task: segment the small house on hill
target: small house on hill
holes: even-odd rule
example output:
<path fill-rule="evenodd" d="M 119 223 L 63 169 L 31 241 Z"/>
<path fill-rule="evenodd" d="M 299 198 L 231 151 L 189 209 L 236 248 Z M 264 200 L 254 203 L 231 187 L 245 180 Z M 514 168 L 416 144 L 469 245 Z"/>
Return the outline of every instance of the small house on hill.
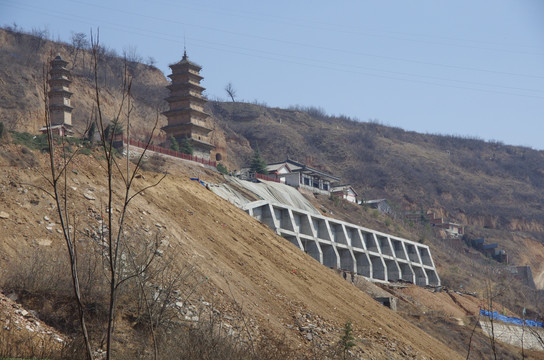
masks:
<path fill-rule="evenodd" d="M 350 202 L 357 204 L 357 198 L 358 194 L 357 193 L 351 186 L 352 185 L 338 185 L 340 186 L 335 186 L 331 188 L 331 192 L 332 194 Z"/>
<path fill-rule="evenodd" d="M 464 233 L 464 227 L 460 224 L 448 221 L 441 217 L 436 217 L 432 211 L 429 211 L 428 213 L 430 225 L 443 229 L 447 236 L 451 238 L 456 238 L 461 237 Z"/>
<path fill-rule="evenodd" d="M 362 204 L 366 205 L 373 209 L 376 209 L 382 213 L 388 214 L 392 214 L 393 212 L 390 206 L 387 201 L 387 199 L 374 199 L 376 200 L 372 200 L 364 201 Z"/>
<path fill-rule="evenodd" d="M 476 249 L 482 253 L 487 257 L 492 258 L 497 261 L 503 263 L 508 264 L 509 260 L 508 259 L 508 255 L 505 250 L 498 248 L 498 243 L 485 243 L 485 238 L 479 238 L 477 239 L 472 239 L 471 242 L 472 247 Z"/>
<path fill-rule="evenodd" d="M 340 178 L 316 169 L 310 167 L 304 164 L 288 159 L 284 161 L 267 165 L 267 170 L 269 174 L 278 177 L 281 183 L 298 188 L 309 190 L 315 193 L 330 194 L 332 187 L 332 183 L 340 181 Z"/>

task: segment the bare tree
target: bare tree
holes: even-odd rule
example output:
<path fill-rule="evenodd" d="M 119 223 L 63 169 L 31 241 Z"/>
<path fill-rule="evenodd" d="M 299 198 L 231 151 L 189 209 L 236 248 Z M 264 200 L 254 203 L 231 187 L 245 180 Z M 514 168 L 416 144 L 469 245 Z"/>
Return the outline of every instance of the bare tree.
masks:
<path fill-rule="evenodd" d="M 61 142 L 59 150 L 54 138 L 50 120 L 47 79 L 48 67 L 44 66 L 43 89 L 45 110 L 44 121 L 47 133 L 50 175 L 44 176 L 50 187 L 50 190 L 42 189 L 54 199 L 64 237 L 70 263 L 72 282 L 75 300 L 78 311 L 78 316 L 85 345 L 87 358 L 93 360 L 93 354 L 85 320 L 85 315 L 79 280 L 76 242 L 76 228 L 71 225 L 71 220 L 75 220 L 75 215 L 69 205 L 68 180 L 68 169 L 77 151 L 70 155 L 68 154 L 64 145 L 64 137 L 60 138 Z M 61 156 L 59 162 L 56 156 L 59 151 Z"/>
<path fill-rule="evenodd" d="M 237 94 L 237 93 L 233 86 L 231 82 L 229 82 L 225 87 L 225 91 L 226 91 L 228 96 L 231 98 L 232 102 L 235 102 L 235 98 Z"/>
<path fill-rule="evenodd" d="M 159 359 L 159 329 L 164 332 L 172 329 L 177 323 L 177 319 L 179 315 L 179 310 L 171 305 L 178 300 L 184 303 L 192 296 L 201 283 L 207 278 L 203 276 L 192 266 L 185 265 L 179 266 L 176 261 L 176 257 L 164 254 L 160 248 L 160 240 L 158 236 L 154 243 L 141 242 L 139 246 L 127 246 L 127 250 L 129 266 L 129 273 L 138 274 L 135 278 L 138 295 L 138 307 L 137 320 L 148 327 L 152 342 L 154 360 Z"/>
<path fill-rule="evenodd" d="M 95 95 L 95 113 L 90 115 L 100 138 L 98 145 L 104 160 L 97 160 L 107 185 L 107 204 L 104 229 L 101 233 L 105 244 L 105 268 L 109 284 L 108 295 L 108 309 L 106 342 L 106 359 L 110 360 L 112 356 L 112 340 L 118 293 L 121 286 L 131 279 L 136 278 L 141 274 L 124 271 L 127 264 L 124 260 L 126 252 L 125 237 L 129 229 L 126 223 L 127 212 L 132 200 L 149 188 L 157 186 L 164 178 L 166 174 L 150 185 L 137 188 L 133 183 L 141 169 L 142 162 L 157 128 L 159 113 L 141 154 L 131 163 L 128 155 L 130 151 L 128 144 L 126 163 L 121 162 L 114 147 L 117 130 L 124 124 L 125 136 L 130 137 L 130 119 L 133 108 L 131 93 L 132 78 L 129 76 L 126 61 L 125 63 L 121 93 L 120 105 L 113 117 L 109 133 L 101 103 L 103 97 L 99 86 L 98 73 L 100 50 L 98 35 L 95 41 L 91 34 Z M 56 138 L 52 132 L 49 111 L 47 77 L 48 69 L 44 67 L 43 89 L 45 110 L 44 120 L 47 131 L 50 175 L 45 176 L 49 189 L 44 189 L 55 201 L 71 267 L 72 282 L 82 335 L 84 339 L 87 359 L 93 360 L 93 351 L 86 324 L 84 301 L 81 294 L 78 270 L 78 252 L 76 234 L 77 216 L 72 204 L 69 182 L 69 168 L 78 152 L 68 153 L 64 137 Z M 115 216 L 112 208 L 118 208 L 120 215 Z M 122 189 L 118 196 L 115 189 L 118 185 Z"/>
<path fill-rule="evenodd" d="M 77 62 L 78 54 L 89 47 L 90 44 L 86 34 L 80 32 L 76 33 L 72 33 L 71 39 L 72 51 L 72 68 L 75 68 L 77 66 Z M 83 55 L 83 62 L 82 67 L 85 68 L 85 58 Z"/>
<path fill-rule="evenodd" d="M 119 108 L 112 124 L 113 128 L 108 135 L 107 127 L 101 104 L 102 97 L 98 83 L 99 37 L 94 40 L 91 34 L 92 53 L 94 62 L 95 86 L 95 96 L 97 116 L 97 128 L 100 138 L 100 148 L 105 159 L 105 164 L 103 168 L 107 182 L 106 236 L 107 252 L 107 269 L 109 281 L 109 305 L 107 330 L 106 359 L 110 360 L 112 355 L 112 340 L 118 292 L 121 286 L 130 279 L 139 275 L 137 274 L 124 274 L 123 269 L 123 255 L 125 250 L 123 246 L 126 225 L 126 217 L 129 206 L 133 199 L 148 189 L 156 186 L 165 178 L 165 174 L 155 183 L 136 190 L 133 186 L 135 177 L 140 171 L 145 154 L 151 142 L 158 125 L 159 116 L 158 112 L 155 122 L 142 153 L 137 158 L 132 166 L 129 159 L 130 147 L 127 142 L 127 150 L 126 163 L 122 166 L 117 160 L 114 145 L 116 130 L 120 128 L 123 120 L 126 138 L 130 138 L 130 119 L 133 108 L 131 93 L 132 79 L 128 72 L 127 63 L 125 62 L 122 91 Z M 114 186 L 115 181 L 122 185 L 122 194 L 120 200 L 116 200 Z M 114 203 L 120 207 L 120 216 L 114 217 L 113 211 Z"/>
<path fill-rule="evenodd" d="M 148 56 L 147 61 L 148 62 L 146 62 L 148 66 L 154 67 L 156 64 L 156 59 L 154 57 L 150 56 Z"/>
<path fill-rule="evenodd" d="M 127 61 L 132 62 L 142 62 L 142 56 L 138 54 L 137 47 L 136 45 L 130 45 L 124 48 L 123 49 L 123 56 Z"/>

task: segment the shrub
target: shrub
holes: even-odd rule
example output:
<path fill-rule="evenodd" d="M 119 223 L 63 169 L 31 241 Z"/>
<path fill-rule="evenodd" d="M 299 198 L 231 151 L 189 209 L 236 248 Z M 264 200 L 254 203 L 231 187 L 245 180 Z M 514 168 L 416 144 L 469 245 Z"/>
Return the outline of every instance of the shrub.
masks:
<path fill-rule="evenodd" d="M 191 141 L 187 138 L 185 138 L 182 142 L 179 150 L 180 152 L 185 154 L 192 155 L 194 151 L 193 145 L 192 145 Z"/>
<path fill-rule="evenodd" d="M 218 163 L 216 167 L 216 168 L 220 173 L 224 174 L 228 174 L 228 170 L 226 166 L 221 163 Z"/>
<path fill-rule="evenodd" d="M 353 330 L 352 328 L 351 321 L 349 321 L 345 324 L 344 328 L 344 332 L 341 338 L 340 337 L 339 345 L 341 349 L 342 353 L 342 359 L 346 359 L 347 354 L 350 349 L 355 346 L 354 339 L 355 341 L 355 339 L 352 334 Z"/>
<path fill-rule="evenodd" d="M 179 144 L 178 143 L 174 136 L 171 136 L 170 141 L 170 149 L 174 151 L 179 152 L 180 150 Z"/>

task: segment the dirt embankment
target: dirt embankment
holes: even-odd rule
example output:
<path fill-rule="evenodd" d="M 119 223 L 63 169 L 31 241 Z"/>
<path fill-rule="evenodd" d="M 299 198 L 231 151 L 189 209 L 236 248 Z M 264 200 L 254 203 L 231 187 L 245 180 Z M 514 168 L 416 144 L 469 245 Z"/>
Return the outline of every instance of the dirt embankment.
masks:
<path fill-rule="evenodd" d="M 456 355 L 447 347 L 378 303 L 331 271 L 303 253 L 268 228 L 189 178 L 196 176 L 215 183 L 220 179 L 216 174 L 198 166 L 169 164 L 171 173 L 157 187 L 149 189 L 131 205 L 130 220 L 135 228 L 152 229 L 159 223 L 162 227 L 162 235 L 168 239 L 168 251 L 176 252 L 179 263 L 191 263 L 208 277 L 207 285 L 202 288 L 202 297 L 218 303 L 237 303 L 256 329 L 265 329 L 276 334 L 285 334 L 295 346 L 309 347 L 315 342 L 333 343 L 339 340 L 344 323 L 352 320 L 360 353 L 379 358 L 431 357 L 435 359 L 450 359 Z M 42 247 L 62 249 L 62 239 L 57 229 L 55 210 L 50 200 L 36 185 L 44 186 L 40 173 L 46 161 L 44 155 L 36 154 L 34 168 L 10 166 L 9 157 L 2 157 L 0 209 L 8 216 L 0 221 L 4 237 L 0 250 L 1 267 L 15 266 L 26 258 L 29 250 Z M 69 184 L 72 190 L 75 213 L 84 214 L 92 209 L 99 211 L 105 202 L 105 184 L 96 161 L 89 156 L 79 157 L 71 170 Z M 147 186 L 157 179 L 159 174 L 147 173 L 136 182 L 136 188 Z M 308 327 L 303 324 L 312 324 L 325 330 L 308 337 Z M 22 149 L 14 147 L 2 151 L 16 153 Z"/>

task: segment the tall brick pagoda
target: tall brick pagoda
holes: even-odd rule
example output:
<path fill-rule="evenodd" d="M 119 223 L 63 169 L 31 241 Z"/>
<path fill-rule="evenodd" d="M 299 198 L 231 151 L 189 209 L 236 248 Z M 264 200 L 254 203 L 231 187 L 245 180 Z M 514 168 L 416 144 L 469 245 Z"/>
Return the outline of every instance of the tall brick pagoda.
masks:
<path fill-rule="evenodd" d="M 61 135 L 72 134 L 72 107 L 70 101 L 72 94 L 69 88 L 71 83 L 70 76 L 70 72 L 66 67 L 68 63 L 58 54 L 51 62 L 48 84 L 50 89 L 48 93 L 49 103 L 49 109 L 51 128 L 55 132 Z M 41 129 L 42 132 L 47 129 Z"/>
<path fill-rule="evenodd" d="M 185 50 L 182 60 L 170 66 L 172 74 L 168 76 L 171 80 L 171 84 L 167 87 L 170 91 L 170 96 L 165 99 L 169 105 L 169 110 L 162 113 L 167 117 L 168 125 L 162 128 L 166 133 L 168 140 L 173 136 L 180 145 L 187 138 L 192 144 L 194 151 L 193 155 L 210 160 L 210 152 L 216 147 L 210 143 L 209 133 L 213 130 L 207 127 L 207 121 L 211 116 L 204 111 L 206 100 L 202 97 L 202 93 L 205 89 L 199 84 L 203 78 L 199 73 L 202 68 L 196 63 L 189 61 Z"/>

